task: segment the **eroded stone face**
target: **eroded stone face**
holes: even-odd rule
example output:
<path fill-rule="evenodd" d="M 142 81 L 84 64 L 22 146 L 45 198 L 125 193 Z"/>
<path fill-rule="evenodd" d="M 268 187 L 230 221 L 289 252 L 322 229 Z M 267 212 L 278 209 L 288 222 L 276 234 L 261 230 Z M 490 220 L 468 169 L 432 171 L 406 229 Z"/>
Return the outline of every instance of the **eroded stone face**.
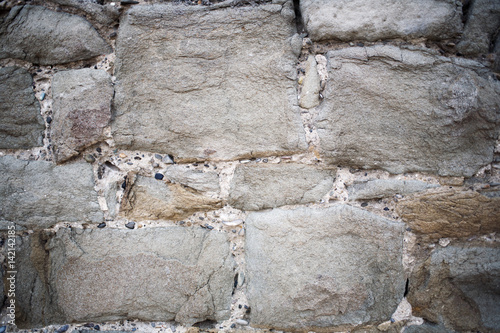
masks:
<path fill-rule="evenodd" d="M 114 92 L 110 75 L 101 70 L 87 69 L 60 71 L 54 75 L 52 82 L 53 106 L 53 121 L 51 125 L 51 137 L 53 141 L 56 160 L 59 164 L 74 156 L 78 155 L 80 151 L 106 138 L 103 132 L 104 128 L 108 125 L 111 118 L 111 103 Z"/>
<path fill-rule="evenodd" d="M 363 200 L 380 199 L 386 197 L 391 197 L 397 194 L 404 195 L 424 191 L 430 188 L 440 187 L 439 185 L 426 183 L 422 181 L 416 180 L 383 179 L 382 179 L 369 180 L 371 181 L 355 183 L 348 187 L 349 200 Z"/>
<path fill-rule="evenodd" d="M 246 262 L 248 282 L 247 294 L 252 311 L 250 317 L 252 326 L 302 330 L 335 326 L 375 323 L 388 320 L 403 297 L 405 282 L 402 263 L 402 247 L 403 225 L 347 205 L 337 205 L 329 208 L 300 208 L 291 210 L 275 209 L 271 211 L 251 213 L 246 220 Z"/>
<path fill-rule="evenodd" d="M 229 204 L 234 207 L 243 210 L 258 210 L 296 204 L 304 204 L 312 202 L 318 202 L 332 187 L 336 169 L 322 169 L 312 166 L 293 164 L 269 164 L 267 165 L 239 165 L 236 169 L 230 185 Z"/>
<path fill-rule="evenodd" d="M 65 13 L 53 11 L 41 6 L 26 5 L 13 7 L 9 14 L 0 23 L 0 58 L 15 58 L 42 65 L 50 65 L 87 59 L 112 52 L 111 48 L 88 22 L 81 17 Z"/>
<path fill-rule="evenodd" d="M 500 327 L 500 319 L 497 315 L 500 311 L 500 288 L 498 284 L 500 277 L 500 248 L 494 244 L 485 245 L 465 244 L 455 244 L 444 248 L 437 248 L 426 261 L 415 269 L 410 279 L 408 299 L 412 306 L 413 314 L 442 325 L 451 330 L 464 331 L 497 331 Z"/>
<path fill-rule="evenodd" d="M 207 320 L 221 321 L 229 317 L 234 265 L 226 235 L 201 229 L 193 229 L 177 227 L 129 230 L 123 229 L 61 229 L 46 239 L 45 251 L 36 256 L 38 239 L 31 239 L 20 253 L 27 266 L 20 278 L 23 282 L 17 291 L 26 300 L 22 304 L 22 311 L 37 314 L 28 316 L 27 327 L 57 323 L 136 319 L 147 321 L 164 321 L 175 320 L 186 325 Z M 40 283 L 44 284 L 32 295 L 32 288 Z M 43 276 L 51 276 L 47 281 Z"/>
<path fill-rule="evenodd" d="M 52 162 L 40 161 L 28 161 L 18 160 L 11 156 L 0 157 L 0 196 L 2 200 L 0 207 L 0 226 L 4 230 L 8 222 L 15 222 L 16 226 L 38 229 L 48 228 L 59 222 L 88 222 L 95 223 L 103 221 L 103 213 L 100 209 L 97 198 L 97 193 L 94 188 L 94 184 L 92 168 L 89 164 L 82 162 L 70 163 L 56 167 Z"/>
<path fill-rule="evenodd" d="M 495 232 L 500 232 L 500 198 L 490 198 L 474 191 L 459 191 L 452 189 L 442 189 L 416 194 L 398 202 L 396 210 L 402 219 L 411 227 L 413 231 L 425 237 L 433 240 L 450 237 L 455 238 L 467 238 L 476 235 L 484 235 Z"/>
<path fill-rule="evenodd" d="M 147 177 L 137 176 L 137 178 L 131 186 L 130 190 L 126 189 L 121 205 L 120 211 L 121 215 L 133 220 L 179 220 L 187 217 L 196 212 L 214 210 L 222 207 L 222 203 L 220 199 L 210 197 L 191 189 L 186 188 L 179 184 L 167 184 L 163 181 Z"/>
<path fill-rule="evenodd" d="M 302 150 L 306 147 L 297 105 L 296 86 L 296 58 L 289 43 L 295 31 L 293 11 L 289 2 L 283 5 L 268 4 L 252 7 L 231 7 L 214 10 L 199 7 L 170 4 L 132 7 L 122 19 L 117 42 L 116 83 L 116 118 L 113 123 L 113 135 L 119 147 L 173 154 L 178 160 L 229 160 L 237 157 L 287 153 Z"/>
<path fill-rule="evenodd" d="M 25 69 L 16 67 L 0 68 L 0 117 L 2 124 L 0 128 L 0 148 L 9 149 L 26 149 L 39 146 L 42 146 L 42 137 L 45 126 L 40 111 L 39 103 L 36 101 L 32 86 L 33 81 L 31 76 Z"/>
<path fill-rule="evenodd" d="M 322 151 L 326 159 L 336 164 L 356 166 L 363 168 L 382 168 L 392 173 L 415 172 L 437 173 L 442 176 L 471 176 L 482 166 L 492 161 L 495 142 L 499 133 L 500 105 L 500 84 L 484 73 L 484 68 L 476 62 L 435 56 L 423 51 L 404 50 L 391 46 L 376 46 L 364 48 L 355 47 L 329 52 L 329 79 L 324 93 L 325 99 L 319 107 L 319 115 L 316 120 Z"/>
<path fill-rule="evenodd" d="M 416 38 L 425 37 L 431 39 L 443 39 L 455 37 L 462 31 L 461 11 L 461 2 L 453 0 L 426 0 L 401 2 L 397 0 L 301 0 L 300 4 L 303 15 L 305 27 L 313 41 L 333 39 L 345 41 L 360 40 L 374 41 L 383 39 L 404 38 Z"/>

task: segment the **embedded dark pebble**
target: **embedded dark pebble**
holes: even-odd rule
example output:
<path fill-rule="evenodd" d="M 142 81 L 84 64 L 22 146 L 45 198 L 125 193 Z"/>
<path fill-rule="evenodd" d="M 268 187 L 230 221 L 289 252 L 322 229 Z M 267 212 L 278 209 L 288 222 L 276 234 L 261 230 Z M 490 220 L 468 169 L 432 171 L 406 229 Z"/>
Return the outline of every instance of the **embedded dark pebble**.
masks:
<path fill-rule="evenodd" d="M 87 323 L 82 326 L 86 327 L 93 327 L 96 325 L 93 323 Z"/>
<path fill-rule="evenodd" d="M 240 305 L 239 303 L 238 308 L 241 309 L 242 307 L 241 303 Z"/>
<path fill-rule="evenodd" d="M 159 154 L 155 154 L 155 158 L 161 160 L 162 160 L 163 157 Z"/>
<path fill-rule="evenodd" d="M 210 225 L 206 224 L 205 227 L 210 230 L 214 229 L 214 227 Z"/>
<path fill-rule="evenodd" d="M 120 3 L 123 4 L 139 4 L 139 2 L 138 1 L 130 0 L 121 0 Z"/>
<path fill-rule="evenodd" d="M 134 229 L 135 225 L 135 222 L 128 222 L 125 226 L 130 229 Z"/>
<path fill-rule="evenodd" d="M 209 165 L 208 164 L 204 164 L 204 167 L 209 167 Z"/>
<path fill-rule="evenodd" d="M 95 325 L 94 328 L 94 330 L 99 331 L 100 331 L 100 326 L 99 325 Z"/>
<path fill-rule="evenodd" d="M 101 228 L 102 228 L 106 227 L 106 223 L 104 222 L 101 223 L 96 227 Z M 89 327 L 91 327 L 90 325 Z"/>
<path fill-rule="evenodd" d="M 264 164 L 265 163 L 268 163 L 268 159 L 263 159 Z"/>
<path fill-rule="evenodd" d="M 229 327 L 234 329 L 236 326 L 236 324 L 232 323 L 234 324 L 230 324 L 232 325 Z"/>
<path fill-rule="evenodd" d="M 193 163 L 193 166 L 198 166 L 198 164 L 197 163 Z"/>
<path fill-rule="evenodd" d="M 61 327 L 54 332 L 58 333 L 61 333 L 65 332 L 69 329 L 69 325 L 65 325 Z"/>
<path fill-rule="evenodd" d="M 200 216 L 199 219 L 201 220 L 205 220 L 203 219 L 205 218 Z"/>
<path fill-rule="evenodd" d="M 116 37 L 118 35 L 116 34 L 118 33 L 114 32 L 110 34 L 109 37 L 112 38 Z"/>
<path fill-rule="evenodd" d="M 155 179 L 160 180 L 162 180 L 164 177 L 164 175 L 160 173 L 155 173 Z"/>
<path fill-rule="evenodd" d="M 99 147 L 97 147 L 96 150 L 98 153 L 101 153 L 102 151 L 103 150 Z"/>
<path fill-rule="evenodd" d="M 389 209 L 390 208 L 386 207 L 385 206 L 384 211 L 389 211 Z"/>
<path fill-rule="evenodd" d="M 46 121 L 49 125 L 52 121 L 52 119 L 49 115 L 46 120 Z"/>
<path fill-rule="evenodd" d="M 126 181 L 124 181 L 121 186 L 123 190 L 124 189 L 126 188 Z"/>
<path fill-rule="evenodd" d="M 365 207 L 368 206 L 368 203 L 364 202 L 361 204 L 361 207 Z"/>
<path fill-rule="evenodd" d="M 142 158 L 138 156 L 134 157 L 135 160 L 141 160 Z"/>
<path fill-rule="evenodd" d="M 126 163 L 129 165 L 133 165 L 133 163 L 131 162 Z"/>

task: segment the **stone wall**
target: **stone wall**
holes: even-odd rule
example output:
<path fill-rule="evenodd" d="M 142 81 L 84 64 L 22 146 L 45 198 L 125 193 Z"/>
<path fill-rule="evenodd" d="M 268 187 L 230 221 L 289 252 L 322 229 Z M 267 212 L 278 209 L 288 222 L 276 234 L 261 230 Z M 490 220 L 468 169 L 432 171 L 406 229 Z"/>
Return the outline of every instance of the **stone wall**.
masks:
<path fill-rule="evenodd" d="M 500 332 L 500 112 L 500 2 L 493 0 L 236 0 L 216 1 L 0 0 L 0 222 L 2 253 L 2 324 L 12 330 L 11 313 L 19 330 L 45 327 L 43 332 L 89 332 L 94 330 L 154 332 L 240 331 L 393 332 Z"/>

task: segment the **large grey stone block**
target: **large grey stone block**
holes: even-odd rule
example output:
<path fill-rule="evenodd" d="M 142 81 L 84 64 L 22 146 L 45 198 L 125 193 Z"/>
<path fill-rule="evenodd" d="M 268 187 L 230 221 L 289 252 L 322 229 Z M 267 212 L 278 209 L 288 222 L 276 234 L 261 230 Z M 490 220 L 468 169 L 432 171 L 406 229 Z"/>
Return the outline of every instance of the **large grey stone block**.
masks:
<path fill-rule="evenodd" d="M 319 107 L 319 114 L 316 120 L 322 152 L 332 163 L 368 168 L 382 168 L 394 174 L 413 171 L 436 173 L 443 176 L 471 176 L 482 166 L 492 161 L 495 142 L 498 137 L 500 113 L 500 84 L 490 76 L 484 67 L 473 61 L 436 56 L 424 51 L 400 49 L 392 46 L 376 46 L 364 48 L 356 47 L 329 52 L 329 78 L 324 93 L 325 99 Z"/>
<path fill-rule="evenodd" d="M 94 28 L 84 19 L 78 16 L 60 12 L 53 11 L 41 6 L 26 5 L 13 7 L 9 14 L 0 21 L 0 59 L 7 58 L 15 58 L 42 65 L 52 65 L 86 59 L 112 52 L 111 47 L 102 39 Z"/>
<path fill-rule="evenodd" d="M 413 308 L 413 314 L 442 325 L 449 329 L 461 332 L 470 331 L 496 332 L 500 330 L 500 248 L 494 244 L 458 244 L 444 248 L 437 248 L 425 262 L 414 269 L 410 280 L 408 299 Z"/>
<path fill-rule="evenodd" d="M 236 169 L 230 185 L 230 189 L 228 203 L 233 207 L 244 210 L 258 210 L 277 207 L 286 205 L 303 204 L 314 202 L 318 202 L 332 187 L 335 175 L 335 169 L 323 169 L 314 166 L 294 164 L 269 164 L 265 165 L 239 165 Z"/>
<path fill-rule="evenodd" d="M 18 160 L 11 156 L 0 157 L 0 196 L 2 200 L 0 207 L 0 228 L 5 229 L 8 221 L 15 222 L 18 226 L 37 229 L 49 227 L 58 222 L 101 222 L 104 217 L 97 200 L 97 193 L 94 188 L 93 172 L 91 166 L 85 163 L 73 163 L 57 166 L 50 162 L 42 161 L 28 161 Z"/>
<path fill-rule="evenodd" d="M 44 256 L 35 256 L 37 248 L 31 247 L 22 254 L 28 268 L 20 277 L 19 295 L 26 298 L 20 311 L 39 315 L 28 315 L 22 326 L 29 327 L 59 323 L 137 319 L 145 321 L 166 321 L 175 320 L 186 325 L 207 320 L 221 321 L 229 317 L 234 274 L 233 269 L 234 264 L 226 234 L 199 229 L 169 227 L 165 228 L 149 228 L 133 230 L 121 229 L 74 229 L 64 228 L 46 238 Z M 42 289 L 32 294 L 32 287 L 40 281 Z M 43 276 L 50 277 L 44 280 Z"/>
<path fill-rule="evenodd" d="M 363 40 L 374 41 L 383 39 L 404 38 L 418 38 L 423 37 L 431 39 L 442 39 L 455 37 L 462 31 L 461 10 L 461 1 L 449 0 L 428 0 L 410 1 L 388 0 L 301 0 L 300 5 L 303 15 L 304 25 L 313 41 L 332 39 L 345 41 L 354 40 Z"/>
<path fill-rule="evenodd" d="M 363 200 L 380 199 L 386 197 L 391 197 L 397 194 L 404 195 L 423 191 L 430 188 L 440 187 L 439 185 L 426 183 L 422 181 L 416 180 L 383 179 L 382 179 L 377 179 L 364 182 L 355 183 L 348 187 L 349 200 Z"/>
<path fill-rule="evenodd" d="M 250 213 L 246 221 L 246 264 L 248 281 L 247 294 L 251 309 L 250 319 L 252 327 L 267 327 L 301 331 L 321 329 L 325 330 L 337 326 L 354 326 L 364 324 L 373 324 L 388 320 L 402 298 L 405 288 L 405 280 L 402 262 L 403 224 L 385 219 L 363 210 L 346 205 L 338 205 L 328 208 L 300 208 L 292 210 L 275 209 L 271 211 Z"/>
<path fill-rule="evenodd" d="M 296 58 L 289 43 L 295 32 L 291 2 L 282 5 L 264 4 L 259 6 L 231 7 L 212 10 L 208 7 L 163 4 L 131 7 L 121 21 L 117 43 L 115 117 L 112 128 L 115 141 L 119 147 L 173 154 L 179 160 L 228 160 L 246 156 L 258 156 L 270 154 L 283 154 L 306 149 L 305 138 L 298 110 L 296 91 Z"/>
<path fill-rule="evenodd" d="M 0 69 L 0 117 L 2 124 L 0 127 L 0 148 L 15 149 L 27 149 L 33 147 L 42 146 L 42 137 L 45 126 L 42 116 L 40 114 L 40 107 L 38 101 L 36 101 L 32 86 L 33 81 L 31 76 L 25 69 L 16 67 L 6 67 Z"/>
<path fill-rule="evenodd" d="M 53 110 L 53 120 L 51 124 L 51 136 L 53 143 L 56 162 L 61 163 L 77 155 L 84 149 L 106 138 L 103 130 L 108 125 L 111 118 L 111 103 L 114 91 L 110 75 L 104 71 L 91 69 L 61 71 L 55 74 L 52 80 Z"/>

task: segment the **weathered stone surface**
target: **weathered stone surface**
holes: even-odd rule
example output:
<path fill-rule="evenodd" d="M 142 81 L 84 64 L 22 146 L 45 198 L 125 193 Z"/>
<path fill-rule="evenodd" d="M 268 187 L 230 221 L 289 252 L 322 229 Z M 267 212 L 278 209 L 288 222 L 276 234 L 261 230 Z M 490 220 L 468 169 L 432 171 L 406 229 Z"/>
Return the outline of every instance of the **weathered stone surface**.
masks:
<path fill-rule="evenodd" d="M 320 85 L 320 78 L 317 69 L 317 64 L 315 59 L 313 55 L 309 55 L 307 61 L 307 66 L 302 89 L 299 103 L 301 107 L 309 109 L 319 105 L 320 101 L 319 99 Z"/>
<path fill-rule="evenodd" d="M 51 0 L 54 2 L 58 4 L 58 5 L 71 7 L 83 11 L 88 17 L 88 18 L 98 23 L 106 26 L 110 26 L 118 20 L 120 13 L 120 9 L 116 6 L 106 5 L 102 5 L 94 1 L 70 0 Z"/>
<path fill-rule="evenodd" d="M 49 162 L 43 161 L 28 161 L 18 160 L 11 156 L 0 157 L 0 196 L 2 200 L 0 207 L 0 228 L 5 229 L 8 221 L 15 222 L 17 226 L 27 227 L 36 229 L 49 227 L 58 222 L 100 222 L 104 217 L 97 200 L 97 194 L 94 188 L 93 172 L 91 166 L 86 163 L 72 163 L 61 166 L 56 166 Z"/>
<path fill-rule="evenodd" d="M 104 127 L 108 125 L 111 118 L 111 102 L 114 91 L 110 75 L 102 70 L 87 69 L 62 71 L 55 74 L 52 81 L 53 109 L 53 120 L 51 124 L 51 137 L 53 141 L 55 157 L 57 163 L 63 162 L 74 156 L 78 155 L 80 151 L 106 138 L 103 132 Z"/>
<path fill-rule="evenodd" d="M 43 65 L 50 65 L 86 59 L 112 52 L 111 47 L 106 43 L 86 20 L 78 16 L 59 12 L 55 12 L 41 6 L 33 6 L 27 5 L 13 7 L 9 14 L 0 23 L 0 58 L 15 58 Z"/>
<path fill-rule="evenodd" d="M 500 198 L 489 198 L 474 191 L 459 191 L 452 189 L 445 189 L 443 190 L 434 190 L 424 193 L 415 194 L 398 202 L 396 211 L 405 222 L 409 224 L 413 231 L 422 234 L 425 238 L 436 239 L 448 237 L 467 238 L 474 235 L 486 234 L 494 232 L 500 232 Z"/>
<path fill-rule="evenodd" d="M 239 165 L 236 169 L 230 185 L 229 199 L 228 201 L 230 205 L 236 208 L 244 210 L 258 210 L 277 207 L 285 205 L 302 204 L 318 201 L 330 190 L 333 184 L 336 169 L 322 169 L 312 166 L 293 164 L 268 164 L 266 165 Z"/>
<path fill-rule="evenodd" d="M 376 46 L 364 48 L 356 47 L 329 52 L 329 79 L 324 92 L 325 99 L 319 107 L 319 113 L 316 124 L 321 142 L 322 153 L 333 163 L 368 168 L 381 168 L 393 173 L 401 173 L 411 171 L 437 173 L 442 176 L 471 176 L 482 166 L 492 161 L 494 145 L 499 133 L 500 105 L 500 84 L 488 76 L 483 67 L 474 61 L 447 58 L 433 55 L 424 51 L 400 49 L 392 46 Z"/>
<path fill-rule="evenodd" d="M 229 160 L 239 157 L 258 156 L 266 154 L 282 154 L 306 149 L 305 138 L 297 104 L 296 87 L 296 58 L 289 43 L 296 30 L 290 1 L 283 5 L 265 4 L 259 6 L 231 7 L 214 10 L 204 7 L 164 4 L 132 7 L 122 19 L 117 42 L 116 80 L 116 118 L 113 124 L 113 134 L 118 147 L 172 154 L 178 160 Z"/>
<path fill-rule="evenodd" d="M 500 330 L 500 286 L 498 282 L 500 278 L 500 248 L 489 245 L 455 245 L 435 250 L 427 261 L 415 269 L 410 281 L 408 300 L 412 304 L 413 314 L 457 331 L 480 331 L 495 332 Z"/>
<path fill-rule="evenodd" d="M 141 176 L 138 176 L 127 194 L 123 199 L 121 205 L 120 213 L 129 219 L 144 220 L 157 220 L 161 219 L 170 220 L 179 220 L 187 217 L 195 212 L 213 210 L 221 208 L 222 204 L 221 200 L 200 194 L 196 191 L 186 188 L 179 184 L 167 184 L 163 181 Z"/>
<path fill-rule="evenodd" d="M 473 0 L 469 9 L 469 13 L 461 41 L 457 45 L 457 50 L 463 54 L 470 55 L 486 54 L 490 52 L 490 45 L 494 42 L 494 38 L 500 28 L 500 2 L 496 0 Z"/>
<path fill-rule="evenodd" d="M 251 309 L 250 319 L 252 327 L 272 327 L 284 329 L 302 330 L 343 325 L 353 325 L 377 323 L 388 320 L 403 297 L 405 282 L 402 263 L 402 250 L 403 224 L 385 219 L 360 209 L 345 205 L 337 205 L 329 208 L 300 208 L 292 210 L 275 209 L 271 211 L 250 213 L 246 221 L 246 242 L 247 294 Z"/>
<path fill-rule="evenodd" d="M 446 329 L 444 326 L 429 323 L 425 323 L 422 325 L 413 325 L 406 328 L 405 327 L 404 333 L 455 333 L 455 331 Z"/>
<path fill-rule="evenodd" d="M 426 182 L 414 180 L 384 179 L 377 179 L 359 183 L 355 183 L 348 187 L 349 200 L 361 200 L 380 199 L 386 197 L 391 197 L 397 194 L 405 195 L 426 190 L 430 188 L 439 187 L 439 185 L 426 183 Z"/>
<path fill-rule="evenodd" d="M 50 279 L 28 280 L 29 276 L 34 274 L 32 270 L 23 277 L 23 284 L 19 285 L 18 295 L 28 298 L 21 306 L 24 313 L 38 312 L 41 316 L 28 318 L 23 325 L 29 327 L 59 323 L 135 319 L 147 321 L 164 321 L 175 320 L 187 325 L 207 320 L 221 321 L 229 318 L 234 264 L 226 234 L 203 230 L 178 227 L 164 228 L 146 228 L 134 230 L 120 229 L 61 229 L 47 241 L 45 257 L 33 257 L 33 248 L 23 255 L 23 260 L 36 267 L 39 274 L 46 274 Z M 32 294 L 31 287 L 39 280 L 43 281 L 41 292 Z"/>
<path fill-rule="evenodd" d="M 39 104 L 36 100 L 32 87 L 32 77 L 25 69 L 14 67 L 0 68 L 0 117 L 2 124 L 0 127 L 0 148 L 15 149 L 26 149 L 38 146 L 42 146 L 42 137 L 45 126 L 42 118 L 40 114 L 40 108 Z"/>
<path fill-rule="evenodd" d="M 165 177 L 171 181 L 177 183 L 190 187 L 198 191 L 207 192 L 219 192 L 220 188 L 218 174 L 213 171 L 209 171 L 205 172 L 198 170 L 189 169 L 184 165 L 172 165 L 167 168 L 164 173 Z"/>
<path fill-rule="evenodd" d="M 422 0 L 418 1 L 378 0 L 367 1 L 363 0 L 301 0 L 300 4 L 303 15 L 304 25 L 313 41 L 332 39 L 345 41 L 354 40 L 363 40 L 374 41 L 382 39 L 401 38 L 418 38 L 423 37 L 431 39 L 442 39 L 454 37 L 462 31 L 461 12 L 461 5 L 459 1 L 451 0 Z"/>

